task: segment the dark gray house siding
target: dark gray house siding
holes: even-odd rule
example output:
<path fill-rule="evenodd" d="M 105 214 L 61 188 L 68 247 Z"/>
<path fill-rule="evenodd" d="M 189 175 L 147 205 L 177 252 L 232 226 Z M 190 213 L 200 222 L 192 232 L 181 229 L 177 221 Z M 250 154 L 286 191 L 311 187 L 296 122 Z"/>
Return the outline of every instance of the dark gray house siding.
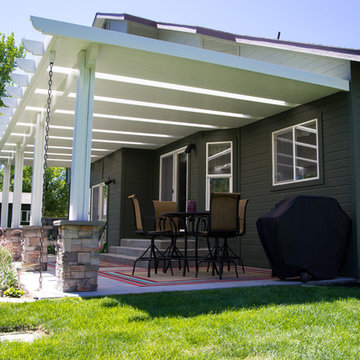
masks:
<path fill-rule="evenodd" d="M 244 238 L 243 245 L 243 256 L 247 263 L 256 266 L 264 266 L 267 262 L 257 235 L 256 226 L 257 218 L 272 208 L 276 203 L 289 196 L 296 194 L 304 194 L 336 197 L 344 211 L 351 216 L 352 208 L 351 169 L 348 118 L 348 94 L 340 93 L 320 100 L 267 119 L 240 129 L 241 135 L 240 142 L 241 146 L 240 185 L 242 196 L 250 199 L 247 216 L 247 234 Z M 321 147 L 320 156 L 320 167 L 321 179 L 292 185 L 272 186 L 272 132 L 283 128 L 310 120 L 318 117 L 320 124 L 319 142 Z"/>
<path fill-rule="evenodd" d="M 151 211 L 152 213 L 151 203 L 153 190 L 154 168 L 154 151 L 133 149 L 126 148 L 117 151 L 102 159 L 93 163 L 91 171 L 91 186 L 110 180 L 114 180 L 116 182 L 109 185 L 108 196 L 108 215 L 107 237 L 109 244 L 115 246 L 120 245 L 120 238 L 134 236 L 133 210 L 127 196 L 135 192 L 141 201 L 142 209 L 144 215 L 145 227 L 149 228 L 152 226 Z"/>
<path fill-rule="evenodd" d="M 353 253 L 354 264 L 357 270 L 357 275 L 360 276 L 360 200 L 360 63 L 351 62 L 351 79 L 352 77 L 350 96 L 350 110 L 349 127 L 351 135 L 350 140 L 352 149 L 351 154 L 352 171 L 351 176 L 352 180 L 353 202 L 352 213 L 353 211 L 353 245 L 351 249 Z"/>
<path fill-rule="evenodd" d="M 113 243 L 110 245 L 114 245 L 120 240 L 120 204 L 121 194 L 122 154 L 123 150 L 119 150 L 100 160 L 92 163 L 90 185 L 92 186 L 108 180 L 113 179 L 115 183 L 109 185 L 108 200 L 108 214 L 112 214 L 108 217 L 107 232 L 107 236 Z"/>
<path fill-rule="evenodd" d="M 92 184 L 111 178 L 115 179 L 116 183 L 111 185 L 109 200 L 109 223 L 108 240 L 111 245 L 118 245 L 120 237 L 134 237 L 134 223 L 131 205 L 127 197 L 130 193 L 136 193 L 140 199 L 144 216 L 147 220 L 145 225 L 152 227 L 151 219 L 153 214 L 152 199 L 159 199 L 159 172 L 160 156 L 193 143 L 197 146 L 189 155 L 189 199 L 198 200 L 198 210 L 205 210 L 206 154 L 206 142 L 233 141 L 233 191 L 240 191 L 243 198 L 250 199 L 247 216 L 247 234 L 242 240 L 242 253 L 246 265 L 251 266 L 268 267 L 269 265 L 257 235 L 256 226 L 256 219 L 274 207 L 276 203 L 289 196 L 299 194 L 330 196 L 337 199 L 345 212 L 352 217 L 354 210 L 353 184 L 352 179 L 351 133 L 349 123 L 350 102 L 348 93 L 339 93 L 330 96 L 238 129 L 200 132 L 154 151 L 123 149 L 93 164 Z M 319 130 L 320 164 L 320 179 L 291 185 L 272 186 L 272 132 L 310 120 L 318 118 Z M 347 274 L 355 274 L 357 265 L 353 255 L 357 251 L 356 236 L 353 237 L 344 269 Z M 235 240 L 233 246 L 238 247 L 239 242 Z M 359 110 L 359 97 L 355 109 Z"/>
<path fill-rule="evenodd" d="M 149 150 L 127 149 L 123 149 L 123 163 L 121 201 L 121 220 L 122 228 L 120 228 L 121 237 L 134 237 L 134 228 L 135 230 L 133 210 L 130 200 L 128 198 L 129 195 L 136 193 L 141 203 L 141 207 L 143 215 L 144 225 L 143 223 L 145 229 L 152 229 L 153 225 L 153 217 L 152 200 L 157 198 L 153 196 L 154 168 L 154 151 Z"/>

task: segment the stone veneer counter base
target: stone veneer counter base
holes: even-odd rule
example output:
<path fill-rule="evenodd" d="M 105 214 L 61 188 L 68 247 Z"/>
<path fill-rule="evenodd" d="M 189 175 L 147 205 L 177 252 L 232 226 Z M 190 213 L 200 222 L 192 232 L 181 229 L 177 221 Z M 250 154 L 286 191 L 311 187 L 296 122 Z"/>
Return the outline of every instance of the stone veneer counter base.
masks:
<path fill-rule="evenodd" d="M 73 292 L 96 291 L 98 286 L 99 253 L 98 248 L 98 241 L 99 229 L 105 223 L 101 222 L 75 221 L 60 220 L 54 222 L 54 226 L 58 226 L 58 249 L 56 263 L 57 289 L 64 292 Z"/>

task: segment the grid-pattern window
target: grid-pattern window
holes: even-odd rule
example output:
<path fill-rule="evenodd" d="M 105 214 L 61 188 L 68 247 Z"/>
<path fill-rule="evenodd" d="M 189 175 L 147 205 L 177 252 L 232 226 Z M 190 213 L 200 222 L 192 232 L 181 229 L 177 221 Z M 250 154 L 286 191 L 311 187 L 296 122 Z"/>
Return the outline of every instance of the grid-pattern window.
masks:
<path fill-rule="evenodd" d="M 273 157 L 273 185 L 278 185 L 298 182 L 319 179 L 319 159 L 318 136 L 318 121 L 315 119 L 287 128 L 272 133 Z"/>
<path fill-rule="evenodd" d="M 206 178 L 206 209 L 209 209 L 210 205 L 210 194 L 213 192 L 232 192 L 232 172 L 233 174 L 232 165 L 232 142 L 216 142 L 212 143 L 207 143 L 207 155 Z"/>

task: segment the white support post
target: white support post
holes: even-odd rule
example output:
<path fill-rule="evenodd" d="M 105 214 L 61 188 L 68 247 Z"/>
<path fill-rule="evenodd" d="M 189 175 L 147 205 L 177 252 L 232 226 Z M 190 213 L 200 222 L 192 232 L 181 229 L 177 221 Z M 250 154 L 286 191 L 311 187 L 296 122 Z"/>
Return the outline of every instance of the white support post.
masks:
<path fill-rule="evenodd" d="M 3 185 L 2 195 L 1 216 L 1 227 L 4 229 L 8 227 L 8 212 L 9 196 L 10 176 L 11 168 L 11 164 L 9 160 L 4 166 Z"/>
<path fill-rule="evenodd" d="M 80 73 L 78 80 L 74 124 L 74 131 L 72 155 L 70 198 L 69 220 L 80 221 L 88 221 L 89 203 L 90 169 L 91 165 L 92 120 L 93 116 L 94 83 L 95 77 L 95 65 L 98 49 L 98 45 L 92 45 L 85 51 L 80 51 L 78 61 Z"/>
<path fill-rule="evenodd" d="M 30 226 L 41 226 L 42 210 L 43 185 L 44 163 L 44 141 L 45 143 L 44 134 L 45 130 L 44 127 L 44 123 L 41 117 L 41 113 L 38 113 L 37 116 L 35 132 L 34 143 L 34 152 L 33 167 L 32 184 L 31 209 Z"/>
<path fill-rule="evenodd" d="M 24 152 L 18 143 L 16 150 L 15 157 L 15 165 L 14 186 L 13 203 L 12 214 L 12 218 L 11 227 L 16 228 L 20 226 L 21 218 L 21 213 L 22 191 L 23 172 L 24 156 Z"/>

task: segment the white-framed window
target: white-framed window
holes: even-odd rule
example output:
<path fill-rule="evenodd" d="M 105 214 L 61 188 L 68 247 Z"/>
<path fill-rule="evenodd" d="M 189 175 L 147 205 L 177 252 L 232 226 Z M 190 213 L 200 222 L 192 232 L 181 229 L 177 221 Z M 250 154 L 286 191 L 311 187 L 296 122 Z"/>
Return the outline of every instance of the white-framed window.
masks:
<path fill-rule="evenodd" d="M 108 191 L 108 187 L 105 183 L 101 183 L 91 187 L 91 213 L 90 219 L 93 221 L 106 221 L 107 217 L 107 205 Z"/>
<path fill-rule="evenodd" d="M 26 225 L 30 224 L 30 219 L 31 211 L 29 210 L 21 210 L 21 223 L 22 225 Z"/>
<path fill-rule="evenodd" d="M 208 210 L 210 206 L 210 194 L 213 192 L 233 192 L 233 160 L 232 141 L 226 142 L 210 142 L 206 144 L 206 209 Z"/>
<path fill-rule="evenodd" d="M 319 179 L 319 161 L 318 120 L 314 119 L 300 124 L 276 131 L 272 133 L 272 151 L 273 183 L 274 186 Z"/>

